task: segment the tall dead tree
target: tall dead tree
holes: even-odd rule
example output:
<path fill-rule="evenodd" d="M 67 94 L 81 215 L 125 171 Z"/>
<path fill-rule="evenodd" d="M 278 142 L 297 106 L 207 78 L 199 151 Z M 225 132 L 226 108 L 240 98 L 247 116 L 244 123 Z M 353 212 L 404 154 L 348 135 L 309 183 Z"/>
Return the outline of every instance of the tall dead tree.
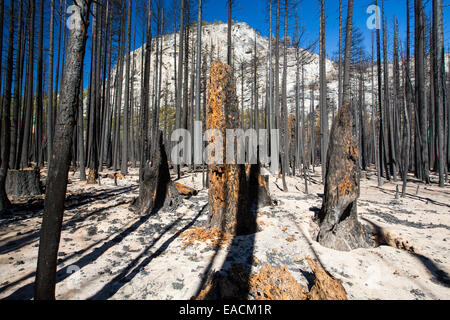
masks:
<path fill-rule="evenodd" d="M 122 152 L 121 171 L 124 176 L 128 173 L 128 159 L 129 127 L 129 115 L 130 103 L 129 99 L 130 89 L 130 64 L 131 42 L 131 18 L 132 4 L 132 0 L 128 0 L 127 19 L 127 29 L 126 52 L 125 63 L 126 67 L 125 74 L 125 87 L 124 100 L 123 131 L 122 148 Z"/>
<path fill-rule="evenodd" d="M 404 93 L 405 91 L 404 100 L 404 119 L 405 121 L 403 129 L 403 143 L 402 147 L 403 161 L 403 177 L 402 197 L 406 197 L 406 190 L 407 186 L 409 169 L 410 165 L 411 135 L 411 105 L 413 101 L 412 96 L 412 92 L 410 76 L 410 13 L 409 0 L 406 0 L 406 8 L 407 30 L 406 34 L 407 38 L 406 43 L 406 60 L 404 64 Z"/>
<path fill-rule="evenodd" d="M 185 55 L 184 52 L 185 48 L 184 47 L 185 13 L 185 6 L 186 0 L 181 0 L 180 17 L 179 43 L 178 62 L 178 69 L 177 82 L 178 80 L 176 91 L 176 129 L 181 129 L 182 116 L 183 86 L 183 65 Z M 176 170 L 179 179 L 181 176 L 181 169 L 179 164 L 176 164 Z"/>
<path fill-rule="evenodd" d="M 421 164 L 422 178 L 425 183 L 430 183 L 428 153 L 428 116 L 425 91 L 425 61 L 424 57 L 425 47 L 425 28 L 424 19 L 423 0 L 415 0 L 415 77 L 416 106 L 419 113 L 420 135 L 419 139 L 421 150 Z"/>
<path fill-rule="evenodd" d="M 22 40 L 23 36 L 23 0 L 19 0 L 19 11 L 18 24 L 17 37 L 16 60 L 16 64 L 14 74 L 14 93 L 13 110 L 11 126 L 11 139 L 10 156 L 10 160 L 9 169 L 19 169 L 16 165 L 17 145 L 18 141 L 19 127 L 19 115 L 22 103 L 22 83 L 23 75 L 24 49 L 24 45 Z"/>
<path fill-rule="evenodd" d="M 3 98 L 1 102 L 3 106 L 1 130 L 1 139 L 0 143 L 1 147 L 0 156 L 0 213 L 2 212 L 10 206 L 9 200 L 6 194 L 5 188 L 6 178 L 8 173 L 11 141 L 10 132 L 10 117 L 12 90 L 13 71 L 14 31 L 14 1 L 11 1 L 10 8 L 10 18 L 9 20 L 10 24 L 9 29 L 7 62 L 5 88 Z"/>
<path fill-rule="evenodd" d="M 227 38 L 227 64 L 232 67 L 232 23 L 233 25 L 232 18 L 232 12 L 233 0 L 227 0 L 228 2 L 228 19 Z"/>
<path fill-rule="evenodd" d="M 289 171 L 289 153 L 288 148 L 289 144 L 288 135 L 288 121 L 287 98 L 287 46 L 288 10 L 288 1 L 286 0 L 284 2 L 284 30 L 283 53 L 283 66 L 281 98 L 280 123 L 281 134 L 280 139 L 280 153 L 282 168 L 282 177 L 283 191 L 288 193 L 288 189 L 286 181 L 286 175 Z"/>
<path fill-rule="evenodd" d="M 79 101 L 79 93 L 82 76 L 81 72 L 84 59 L 89 20 L 89 13 L 92 0 L 79 0 L 77 5 L 81 19 L 80 23 L 70 30 L 67 46 L 65 65 L 65 74 L 63 79 L 61 97 L 54 138 L 54 150 L 48 173 L 44 212 L 41 229 L 35 285 L 35 300 L 55 300 L 55 294 L 57 259 L 58 248 L 60 240 L 68 176 L 69 164 L 75 121 L 75 116 Z"/>
<path fill-rule="evenodd" d="M 318 242 L 324 246 L 338 250 L 345 251 L 368 246 L 365 233 L 357 218 L 357 200 L 359 196 L 359 187 L 360 179 L 358 167 L 359 157 L 357 146 L 357 141 L 354 135 L 353 128 L 354 119 L 352 109 L 350 105 L 350 59 L 352 39 L 353 15 L 353 0 L 349 0 L 346 30 L 345 57 L 344 61 L 343 106 L 333 124 L 327 160 L 327 170 L 322 208 L 319 215 L 320 229 L 318 236 Z"/>
<path fill-rule="evenodd" d="M 2 86 L 3 74 L 3 39 L 4 11 L 4 0 L 0 0 L 0 90 Z M 0 111 L 2 111 L 1 107 L 0 106 Z"/>
<path fill-rule="evenodd" d="M 440 187 L 444 187 L 445 180 L 444 173 L 445 169 L 444 158 L 445 158 L 444 151 L 444 106 L 446 102 L 444 93 L 445 83 L 445 60 L 443 40 L 443 23 L 442 4 L 442 0 L 433 0 L 433 51 L 434 91 L 436 111 L 437 152 L 437 156 Z"/>
<path fill-rule="evenodd" d="M 51 0 L 50 22 L 50 35 L 49 54 L 48 85 L 47 111 L 47 162 L 49 163 L 51 159 L 52 149 L 52 124 L 53 122 L 52 118 L 53 112 L 53 77 L 54 73 L 53 71 L 54 49 L 54 22 L 55 0 Z"/>
<path fill-rule="evenodd" d="M 342 0 L 339 0 L 339 47 L 338 51 L 339 57 L 338 64 L 339 62 L 338 81 L 339 81 L 338 86 L 338 108 L 339 110 L 342 106 L 342 71 L 342 37 Z"/>
<path fill-rule="evenodd" d="M 384 79 L 384 111 L 386 116 L 385 119 L 388 142 L 387 144 L 388 146 L 387 156 L 389 157 L 389 163 L 390 171 L 388 171 L 387 178 L 390 179 L 391 174 L 396 182 L 397 178 L 397 170 L 395 154 L 394 145 L 393 113 L 390 92 L 390 83 L 388 54 L 387 41 L 387 25 L 385 17 L 385 0 L 382 0 L 382 19 L 383 41 L 383 69 Z"/>
<path fill-rule="evenodd" d="M 321 141 L 320 140 L 321 148 L 322 178 L 322 182 L 325 180 L 326 172 L 326 164 L 328 144 L 329 139 L 328 116 L 327 93 L 326 66 L 326 59 L 325 36 L 325 27 L 326 23 L 325 18 L 325 0 L 319 0 L 320 8 L 320 61 L 319 66 L 320 72 L 320 119 Z"/>
<path fill-rule="evenodd" d="M 32 128 L 32 118 L 34 106 L 33 99 L 33 91 L 34 59 L 34 43 L 35 11 L 35 0 L 30 0 L 29 3 L 29 25 L 28 23 L 29 33 L 28 50 L 26 80 L 25 99 L 23 117 L 22 123 L 23 125 L 19 139 L 21 150 L 21 167 L 26 169 L 29 165 L 29 156 Z"/>

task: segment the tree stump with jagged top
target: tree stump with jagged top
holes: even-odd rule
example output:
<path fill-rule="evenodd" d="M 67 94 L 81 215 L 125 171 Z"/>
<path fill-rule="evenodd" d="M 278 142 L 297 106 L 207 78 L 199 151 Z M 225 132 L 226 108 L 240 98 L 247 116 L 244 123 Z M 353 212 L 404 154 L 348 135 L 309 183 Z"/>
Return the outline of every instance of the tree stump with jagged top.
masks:
<path fill-rule="evenodd" d="M 130 210 L 142 216 L 151 214 L 162 208 L 169 209 L 175 209 L 182 203 L 182 199 L 172 181 L 171 180 L 167 156 L 164 144 L 163 132 L 160 132 L 159 137 L 158 148 L 155 149 L 151 162 L 147 162 L 141 170 L 141 181 L 139 189 L 139 197 L 134 201 L 130 207 Z"/>

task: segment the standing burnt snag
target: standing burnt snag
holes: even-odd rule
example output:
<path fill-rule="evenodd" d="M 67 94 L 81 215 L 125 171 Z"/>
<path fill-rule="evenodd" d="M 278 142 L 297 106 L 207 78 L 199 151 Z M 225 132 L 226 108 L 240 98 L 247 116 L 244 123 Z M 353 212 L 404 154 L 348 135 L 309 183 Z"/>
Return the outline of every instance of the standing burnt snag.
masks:
<path fill-rule="evenodd" d="M 246 178 L 245 165 L 241 164 L 226 164 L 223 158 L 222 164 L 209 162 L 208 166 L 209 172 L 209 210 L 210 214 L 209 227 L 217 227 L 226 233 L 236 235 L 249 234 L 255 232 L 255 227 L 253 214 L 249 209 L 247 195 L 247 183 Z M 213 63 L 210 72 L 210 78 L 207 92 L 208 96 L 207 117 L 206 125 L 208 130 L 212 129 L 216 129 L 216 135 L 220 134 L 223 139 L 223 144 L 218 145 L 213 152 L 208 150 L 208 159 L 218 159 L 221 155 L 225 159 L 226 151 L 226 129 L 237 129 L 239 125 L 239 111 L 237 101 L 235 82 L 233 78 L 231 67 L 217 61 Z M 217 136 L 213 136 L 209 141 L 210 145 L 214 143 L 221 143 Z M 222 153 L 219 157 L 215 152 Z"/>
<path fill-rule="evenodd" d="M 357 141 L 353 134 L 353 125 L 352 112 L 348 103 L 339 112 L 338 118 L 333 126 L 327 159 L 327 166 L 325 184 L 325 189 L 322 208 L 319 215 L 320 225 L 320 230 L 318 236 L 319 243 L 330 248 L 342 251 L 349 251 L 358 248 L 369 246 L 365 231 L 357 218 L 357 200 L 359 196 L 359 180 L 358 162 L 359 156 L 357 148 Z"/>
<path fill-rule="evenodd" d="M 157 210 L 162 208 L 173 209 L 179 206 L 182 200 L 176 188 L 171 180 L 167 157 L 162 131 L 160 132 L 158 145 L 153 154 L 151 162 L 147 162 L 141 170 L 141 181 L 139 191 L 139 196 L 130 207 L 130 210 L 142 216 L 153 213 Z"/>

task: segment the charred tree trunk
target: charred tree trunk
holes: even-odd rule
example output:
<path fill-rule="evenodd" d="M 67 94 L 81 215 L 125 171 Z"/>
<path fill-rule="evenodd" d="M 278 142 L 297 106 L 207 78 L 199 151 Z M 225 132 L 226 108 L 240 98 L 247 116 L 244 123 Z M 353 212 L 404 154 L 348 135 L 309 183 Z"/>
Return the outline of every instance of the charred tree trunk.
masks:
<path fill-rule="evenodd" d="M 78 1 L 81 23 L 70 31 L 67 47 L 65 74 L 63 81 L 60 105 L 55 129 L 54 144 L 54 150 L 48 173 L 44 212 L 40 236 L 40 241 L 35 284 L 35 300 L 55 300 L 55 295 L 57 256 L 61 233 L 68 174 L 73 131 L 75 123 L 75 116 L 78 105 L 82 65 L 84 59 L 89 19 L 89 12 L 91 0 Z"/>
<path fill-rule="evenodd" d="M 425 35 L 425 31 L 423 1 L 421 0 L 415 0 L 415 71 L 416 75 L 415 76 L 416 106 L 419 113 L 420 135 L 419 142 L 420 140 L 422 163 L 421 163 L 423 175 L 422 177 L 425 183 L 430 183 L 429 171 L 428 144 L 428 116 L 425 91 L 425 61 L 424 57 Z"/>
<path fill-rule="evenodd" d="M 27 80 L 26 89 L 24 117 L 23 125 L 24 123 L 21 148 L 21 167 L 26 169 L 29 165 L 29 148 L 30 137 L 32 132 L 32 128 L 33 100 L 33 92 L 34 56 L 34 36 L 35 14 L 35 0 L 31 0 L 29 3 L 30 10 L 29 17 L 29 31 L 28 52 L 27 71 L 26 78 Z"/>
<path fill-rule="evenodd" d="M 23 0 L 19 1 L 19 17 L 18 21 L 19 25 L 17 33 L 18 35 L 16 54 L 16 63 L 14 85 L 14 94 L 13 111 L 11 127 L 11 137 L 10 162 L 9 167 L 12 169 L 17 169 L 16 164 L 17 147 L 19 127 L 19 115 L 21 107 L 22 95 L 23 64 L 24 55 L 23 44 L 22 37 L 23 39 Z"/>
<path fill-rule="evenodd" d="M 320 0 L 320 68 L 320 130 L 321 138 L 320 142 L 321 146 L 321 153 L 322 175 L 322 181 L 326 180 L 325 179 L 326 173 L 326 165 L 328 142 L 329 138 L 328 117 L 327 94 L 326 66 L 326 59 L 325 36 L 325 7 L 324 0 Z"/>
<path fill-rule="evenodd" d="M 28 168 L 30 169 L 16 170 L 9 170 L 8 175 L 6 181 L 6 192 L 8 195 L 17 197 L 20 196 L 36 196 L 42 194 L 42 188 L 40 180 L 40 172 L 39 168 Z"/>
<path fill-rule="evenodd" d="M 123 175 L 128 175 L 128 157 L 129 129 L 129 110 L 131 105 L 129 100 L 130 88 L 130 65 L 131 43 L 131 22 L 132 0 L 128 0 L 127 19 L 126 53 L 125 62 L 125 68 L 126 66 L 125 75 L 124 111 L 123 120 L 122 158 L 121 165 L 121 171 Z"/>
<path fill-rule="evenodd" d="M 51 0 L 50 25 L 50 36 L 49 59 L 48 81 L 47 114 L 47 166 L 51 160 L 52 150 L 52 127 L 53 119 L 52 121 L 53 109 L 53 71 L 54 49 L 54 18 L 55 0 Z"/>
<path fill-rule="evenodd" d="M 182 200 L 176 188 L 171 180 L 167 156 L 164 144 L 164 137 L 162 132 L 159 131 L 158 148 L 155 148 L 151 161 L 146 163 L 141 171 L 139 196 L 130 207 L 130 210 L 142 216 L 155 213 L 161 208 L 176 209 Z"/>
<path fill-rule="evenodd" d="M 43 42 L 44 34 L 43 36 L 44 28 L 43 30 L 44 18 L 44 1 L 41 1 L 39 13 L 39 24 L 38 47 L 37 74 L 36 87 L 36 104 L 35 121 L 34 148 L 35 160 L 38 167 L 43 167 L 44 163 L 43 158 L 44 160 L 42 149 L 43 127 L 43 60 Z"/>
<path fill-rule="evenodd" d="M 10 203 L 5 190 L 5 187 L 9 164 L 10 150 L 10 144 L 11 140 L 10 135 L 10 121 L 11 99 L 13 68 L 14 32 L 14 2 L 12 1 L 10 5 L 10 22 L 9 31 L 8 48 L 7 63 L 6 78 L 4 95 L 2 100 L 3 108 L 3 116 L 1 128 L 1 139 L 0 146 L 1 144 L 0 165 L 0 213 L 9 207 Z"/>
<path fill-rule="evenodd" d="M 347 251 L 362 247 L 368 247 L 368 243 L 366 239 L 364 229 L 359 223 L 357 217 L 357 200 L 359 196 L 359 189 L 360 179 L 358 167 L 359 155 L 357 149 L 357 141 L 353 134 L 353 116 L 349 103 L 341 108 L 332 130 L 327 161 L 327 171 L 323 204 L 319 217 L 320 221 L 320 231 L 318 236 L 318 240 L 321 245 L 338 250 Z"/>
<path fill-rule="evenodd" d="M 344 105 L 341 109 L 333 125 L 327 159 L 327 170 L 323 203 L 321 211 L 319 215 L 320 229 L 318 236 L 319 243 L 327 247 L 343 251 L 347 251 L 362 247 L 369 247 L 363 227 L 358 222 L 357 213 L 357 200 L 359 196 L 360 175 L 358 170 L 359 156 L 357 149 L 357 141 L 353 132 L 353 113 L 349 103 L 350 99 L 350 78 L 349 74 L 353 17 L 353 0 L 349 0 L 346 33 L 346 44 L 344 65 L 343 100 Z"/>
<path fill-rule="evenodd" d="M 437 156 L 440 187 L 444 187 L 445 180 L 444 175 L 445 168 L 444 159 L 445 158 L 444 151 L 444 114 L 445 96 L 444 92 L 445 84 L 445 64 L 443 38 L 443 23 L 442 4 L 442 0 L 433 0 L 433 45 L 434 57 L 433 61 L 434 79 L 434 89 L 436 109 L 437 133 L 438 142 L 437 145 Z"/>

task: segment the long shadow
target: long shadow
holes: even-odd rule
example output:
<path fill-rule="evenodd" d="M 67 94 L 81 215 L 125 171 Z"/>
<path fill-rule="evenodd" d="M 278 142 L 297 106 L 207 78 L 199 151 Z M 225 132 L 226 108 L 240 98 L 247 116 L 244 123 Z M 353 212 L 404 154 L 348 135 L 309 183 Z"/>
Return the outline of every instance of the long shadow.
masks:
<path fill-rule="evenodd" d="M 138 186 L 131 186 L 117 189 L 107 190 L 94 193 L 90 192 L 69 195 L 65 201 L 65 210 L 71 210 L 96 201 L 105 200 L 136 189 Z M 14 204 L 13 208 L 11 210 L 11 214 L 0 216 L 0 226 L 6 226 L 12 223 L 16 223 L 19 221 L 27 220 L 35 217 L 40 214 L 44 207 L 44 199 L 36 199 L 25 203 Z"/>
<path fill-rule="evenodd" d="M 119 244 L 122 240 L 135 231 L 142 225 L 149 220 L 152 215 L 148 215 L 141 218 L 132 225 L 117 235 L 112 239 L 90 253 L 84 256 L 77 261 L 72 264 L 77 266 L 81 269 L 85 266 L 91 263 L 97 259 L 106 252 L 106 251 L 114 246 Z M 11 300 L 27 300 L 32 298 L 34 293 L 34 282 L 20 288 L 13 293 L 4 299 Z M 57 282 L 59 282 L 70 276 L 71 273 L 67 273 L 67 267 L 59 270 L 56 275 Z"/>
<path fill-rule="evenodd" d="M 422 262 L 422 263 L 430 272 L 435 278 L 434 280 L 448 288 L 450 288 L 450 277 L 445 271 L 440 269 L 435 263 L 428 258 L 420 254 L 416 253 L 412 253 L 412 255 Z"/>
<path fill-rule="evenodd" d="M 76 256 L 83 254 L 88 251 L 92 248 L 98 245 L 103 242 L 108 241 L 106 240 L 113 236 L 111 235 L 103 239 L 102 239 L 94 243 L 83 249 L 66 256 L 62 259 L 58 259 L 58 265 L 63 264 L 71 259 Z M 2 287 L 0 287 L 0 293 L 1 293 L 10 288 L 30 278 L 35 277 L 36 273 L 37 272 L 31 272 L 16 280 L 7 284 Z"/>
<path fill-rule="evenodd" d="M 19 239 L 12 240 L 5 244 L 0 247 L 0 254 L 5 254 L 19 249 L 23 247 L 32 243 L 38 239 L 40 234 L 40 230 L 31 233 Z M 63 224 L 62 230 L 66 230 L 67 228 L 72 226 L 79 222 L 83 221 L 90 217 L 106 211 L 126 202 L 123 201 L 106 207 L 95 210 L 86 215 L 83 215 L 74 219 L 72 219 Z"/>
<path fill-rule="evenodd" d="M 182 221 L 182 216 L 168 226 L 158 237 L 154 239 L 150 245 L 124 269 L 93 296 L 88 299 L 91 300 L 106 300 L 110 298 L 122 288 L 125 284 L 129 282 L 144 268 L 154 259 L 161 255 L 175 239 L 176 239 L 185 231 L 192 227 L 197 220 L 201 215 L 206 207 L 206 204 L 201 211 L 197 214 L 191 222 L 178 231 L 161 245 L 155 252 L 140 262 L 139 262 L 160 239 L 168 232 Z"/>
<path fill-rule="evenodd" d="M 435 263 L 428 258 L 419 253 L 406 251 L 419 260 L 429 271 L 434 277 L 433 281 L 450 288 L 450 277 L 445 271 L 440 269 Z M 376 234 L 377 238 L 377 245 L 387 245 L 387 241 L 383 236 L 382 227 L 371 221 L 367 219 L 361 218 L 365 221 L 370 224 L 373 228 Z"/>
<path fill-rule="evenodd" d="M 240 186 L 242 188 L 248 188 L 247 199 L 241 198 L 240 203 L 236 204 L 239 207 L 236 219 L 236 225 L 237 235 L 234 236 L 223 264 L 217 273 L 211 275 L 210 270 L 214 261 L 213 259 L 203 275 L 201 284 L 197 290 L 196 297 L 204 289 L 210 291 L 205 293 L 204 298 L 214 300 L 247 300 L 250 293 L 250 278 L 254 259 L 255 235 L 257 231 L 257 225 L 256 221 L 259 198 L 258 189 L 259 184 L 257 178 L 260 172 L 260 165 L 251 165 L 248 182 Z M 233 288 L 220 288 L 220 281 L 217 281 L 219 277 L 227 277 L 228 281 L 225 281 Z M 206 283 L 210 279 L 215 282 L 211 288 L 205 288 Z"/>
<path fill-rule="evenodd" d="M 422 197 L 409 194 L 406 194 L 406 197 L 424 202 L 429 202 L 435 205 L 439 206 L 450 207 L 450 204 L 443 203 L 426 197 Z M 393 191 L 387 190 L 378 187 L 374 187 L 377 189 L 386 194 L 391 195 L 395 195 L 396 191 L 394 189 Z"/>

